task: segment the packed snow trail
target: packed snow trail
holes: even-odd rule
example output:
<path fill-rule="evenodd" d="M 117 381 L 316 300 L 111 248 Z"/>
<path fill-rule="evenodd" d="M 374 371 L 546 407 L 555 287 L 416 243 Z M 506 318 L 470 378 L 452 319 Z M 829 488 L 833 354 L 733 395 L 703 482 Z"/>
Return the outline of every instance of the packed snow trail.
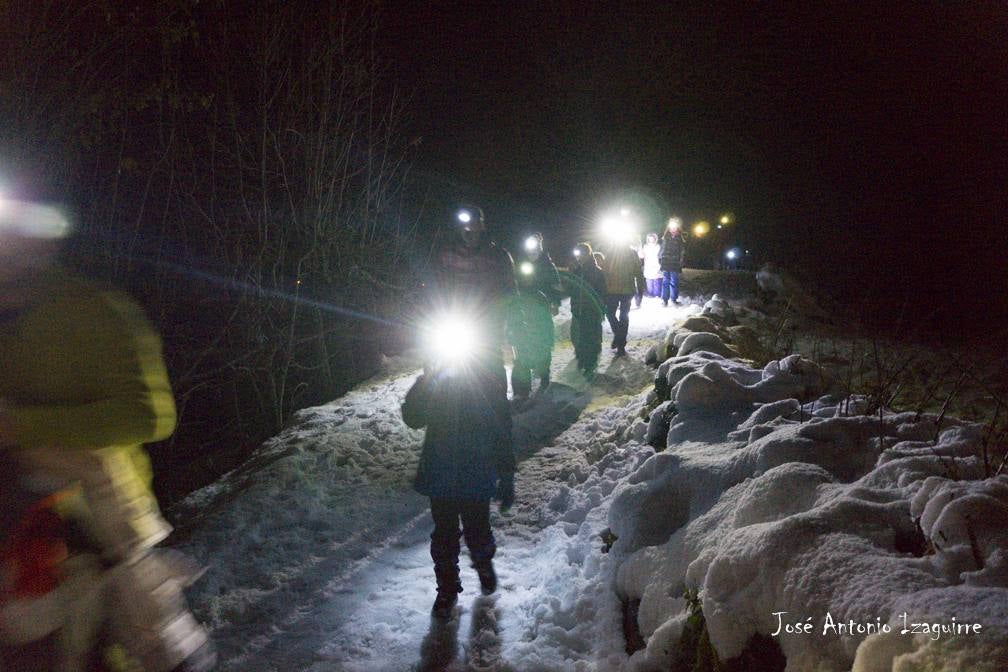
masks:
<path fill-rule="evenodd" d="M 577 512 L 555 526 L 542 517 L 543 497 L 553 497 L 575 471 L 585 469 L 584 455 L 614 412 L 612 404 L 643 392 L 653 381 L 653 371 L 641 363 L 649 347 L 662 337 L 674 321 L 699 311 L 699 305 L 663 308 L 656 299 L 646 299 L 641 309 L 632 310 L 627 359 L 612 359 L 607 323 L 598 377 L 590 385 L 577 373 L 569 340 L 559 340 L 553 356 L 551 387 L 515 417 L 514 433 L 519 461 L 516 504 L 511 515 L 492 519 L 500 550 L 495 561 L 501 586 L 497 596 L 480 598 L 475 575 L 462 557 L 464 591 L 460 597 L 460 617 L 447 624 L 433 623 L 429 615 L 435 589 L 428 547 L 431 526 L 427 500 L 409 489 L 423 436 L 402 424 L 398 407 L 419 372 L 417 362 L 406 357 L 387 362 L 387 373 L 328 405 L 299 411 L 287 430 L 264 445 L 247 464 L 186 499 L 174 513 L 198 521 L 185 529 L 179 545 L 211 567 L 192 593 L 194 609 L 212 628 L 225 670 L 269 670 L 505 669 L 516 648 L 528 648 L 521 638 L 534 637 L 538 618 L 528 578 L 530 570 L 542 574 L 538 581 L 565 580 L 564 571 L 552 577 L 550 565 L 565 566 L 569 531 L 578 527 Z M 561 335 L 570 323 L 566 310 L 556 319 Z M 611 633 L 617 650 L 623 646 L 618 622 Z"/>
<path fill-rule="evenodd" d="M 228 670 L 498 670 L 566 672 L 647 672 L 694 668 L 701 628 L 709 651 L 731 669 L 840 672 L 1004 672 L 1008 653 L 1008 475 L 991 473 L 983 426 L 944 416 L 879 409 L 868 397 L 849 393 L 815 362 L 798 355 L 772 356 L 761 350 L 759 330 L 782 319 L 714 296 L 700 307 L 664 311 L 652 302 L 632 315 L 631 357 L 613 362 L 605 352 L 602 371 L 590 387 L 573 370 L 568 342 L 561 342 L 554 360 L 555 387 L 515 420 L 519 461 L 514 512 L 492 520 L 499 544 L 500 591 L 488 599 L 476 594 L 477 579 L 462 557 L 464 586 L 457 618 L 441 624 L 428 616 L 435 591 L 426 538 L 431 527 L 425 499 L 408 491 L 422 434 L 404 429 L 398 405 L 417 372 L 415 362 L 390 362 L 389 373 L 326 406 L 300 412 L 288 430 L 263 446 L 243 468 L 189 498 L 178 513 L 198 517 L 179 545 L 213 566 L 192 596 L 196 613 L 210 624 Z M 984 632 L 961 636 L 904 633 L 902 623 L 974 624 Z M 657 372 L 642 364 L 648 344 L 663 338 Z M 809 623 L 816 633 L 774 633 L 785 613 L 789 623 Z M 826 630 L 830 618 L 850 626 L 847 633 Z"/>

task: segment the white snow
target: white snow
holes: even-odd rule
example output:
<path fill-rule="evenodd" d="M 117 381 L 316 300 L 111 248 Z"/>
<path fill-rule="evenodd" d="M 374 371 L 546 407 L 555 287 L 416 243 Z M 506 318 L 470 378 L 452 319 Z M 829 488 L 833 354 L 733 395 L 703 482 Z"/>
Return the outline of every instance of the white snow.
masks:
<path fill-rule="evenodd" d="M 384 374 L 326 406 L 304 410 L 242 468 L 188 498 L 175 513 L 193 520 L 176 544 L 211 567 L 191 596 L 196 613 L 211 626 L 226 670 L 666 670 L 683 661 L 679 641 L 687 620 L 686 590 L 698 593 L 711 644 L 723 661 L 743 653 L 754 635 L 770 636 L 787 658 L 787 670 L 840 671 L 997 670 L 1008 657 L 1008 476 L 986 477 L 978 452 L 981 427 L 949 418 L 884 411 L 864 416 L 868 400 L 840 398 L 819 365 L 795 354 L 759 367 L 737 357 L 745 311 L 718 296 L 667 309 L 651 298 L 631 314 L 630 358 L 612 361 L 607 326 L 599 377 L 589 385 L 575 372 L 566 306 L 556 320 L 558 337 L 553 363 L 554 385 L 514 421 L 519 463 L 516 506 L 506 517 L 493 513 L 500 591 L 484 598 L 464 556 L 459 617 L 443 624 L 429 618 L 435 588 L 428 548 L 427 500 L 409 490 L 422 435 L 403 426 L 398 407 L 418 371 L 408 356 L 388 363 Z M 636 623 L 647 647 L 628 657 L 623 632 L 623 603 L 640 600 Z M 899 633 L 905 622 L 937 624 L 939 634 Z M 940 634 L 954 623 L 982 625 L 980 634 Z M 774 633 L 780 624 L 811 623 L 811 634 Z M 665 358 L 656 372 L 641 362 L 655 347 Z M 828 629 L 832 623 L 854 626 L 851 633 Z M 607 553 L 605 531 L 617 537 Z"/>

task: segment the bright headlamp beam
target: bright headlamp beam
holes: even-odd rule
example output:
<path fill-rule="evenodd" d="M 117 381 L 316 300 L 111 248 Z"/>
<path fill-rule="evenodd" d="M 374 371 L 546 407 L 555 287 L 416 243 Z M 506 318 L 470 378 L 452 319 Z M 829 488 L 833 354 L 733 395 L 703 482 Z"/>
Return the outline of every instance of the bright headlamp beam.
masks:
<path fill-rule="evenodd" d="M 531 236 L 526 239 L 524 244 L 526 251 L 533 251 L 539 248 L 539 240 L 535 236 Z"/>
<path fill-rule="evenodd" d="M 519 267 L 520 273 L 524 275 L 529 276 L 534 273 L 534 267 L 532 263 L 527 261 L 521 263 Z"/>
<path fill-rule="evenodd" d="M 437 321 L 426 333 L 426 347 L 429 355 L 440 364 L 461 364 L 475 354 L 478 346 L 478 334 L 474 326 L 458 316 L 449 316 Z"/>
<path fill-rule="evenodd" d="M 464 224 L 470 223 L 472 221 L 472 217 L 471 213 L 465 210 L 458 211 L 457 217 L 458 221 Z"/>

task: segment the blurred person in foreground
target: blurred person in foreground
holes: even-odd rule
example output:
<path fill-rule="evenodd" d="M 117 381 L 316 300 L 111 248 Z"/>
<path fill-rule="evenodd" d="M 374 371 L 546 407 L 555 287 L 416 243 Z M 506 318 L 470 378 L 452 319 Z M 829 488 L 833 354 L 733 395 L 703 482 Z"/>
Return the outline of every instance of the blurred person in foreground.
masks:
<path fill-rule="evenodd" d="M 55 265 L 55 259 L 70 224 L 56 207 L 4 199 L 0 203 L 0 458 L 3 462 L 3 530 L 0 542 L 0 635 L 5 663 L 15 669 L 81 670 L 127 668 L 154 672 L 211 670 L 216 660 L 206 633 L 189 612 L 180 589 L 194 579 L 199 570 L 176 553 L 153 548 L 172 531 L 159 510 L 151 488 L 152 471 L 142 444 L 168 438 L 176 426 L 175 405 L 161 353 L 161 341 L 135 302 L 115 289 L 81 279 Z"/>

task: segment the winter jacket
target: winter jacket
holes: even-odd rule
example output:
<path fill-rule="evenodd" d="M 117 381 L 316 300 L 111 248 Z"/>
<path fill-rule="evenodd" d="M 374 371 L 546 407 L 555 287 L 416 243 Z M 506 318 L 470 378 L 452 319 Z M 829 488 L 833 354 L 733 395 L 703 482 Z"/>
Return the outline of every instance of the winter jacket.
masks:
<path fill-rule="evenodd" d="M 603 300 L 606 288 L 603 272 L 593 260 L 581 266 L 575 265 L 565 276 L 566 291 L 571 297 L 570 303 L 572 318 L 599 322 L 603 319 L 605 312 Z"/>
<path fill-rule="evenodd" d="M 30 467 L 90 485 L 104 499 L 89 502 L 94 516 L 101 519 L 101 543 L 116 547 L 119 554 L 158 543 L 172 528 L 162 519 L 151 488 L 152 471 L 142 444 L 167 438 L 175 430 L 176 408 L 161 353 L 161 341 L 137 305 L 123 293 L 52 270 L 39 282 L 37 299 L 15 314 L 0 318 L 0 394 L 13 437 L 12 456 Z"/>
<path fill-rule="evenodd" d="M 662 271 L 681 273 L 684 265 L 685 249 L 685 239 L 682 233 L 672 234 L 667 232 L 662 238 L 659 256 L 660 267 Z"/>
<path fill-rule="evenodd" d="M 563 291 L 558 271 L 554 263 L 544 251 L 535 261 L 529 260 L 534 270 L 532 276 L 525 276 L 519 272 L 517 282 L 519 289 L 531 289 L 542 293 L 551 305 L 560 305 Z"/>
<path fill-rule="evenodd" d="M 452 375 L 442 372 L 426 372 L 419 377 L 407 394 L 402 407 L 403 420 L 411 428 L 427 427 L 414 485 L 418 492 L 433 498 L 475 501 L 489 501 L 496 493 L 498 478 L 515 472 L 515 456 L 513 451 L 511 414 L 507 399 L 505 371 L 495 365 L 488 369 L 479 364 L 471 369 Z"/>
<path fill-rule="evenodd" d="M 554 343 L 554 327 L 549 303 L 545 295 L 539 291 L 522 289 L 509 300 L 507 312 L 507 330 L 508 342 L 514 346 L 519 357 L 525 361 L 539 362 L 547 357 L 552 351 Z"/>
<path fill-rule="evenodd" d="M 643 267 L 642 269 L 644 277 L 649 280 L 658 279 L 662 277 L 662 270 L 660 265 L 659 256 L 661 246 L 657 243 L 647 243 L 641 249 L 641 257 L 643 261 Z"/>
<path fill-rule="evenodd" d="M 639 257 L 631 248 L 621 246 L 612 251 L 608 256 L 606 266 L 604 270 L 606 294 L 613 295 L 630 295 L 644 292 L 646 284 L 642 275 Z"/>
<path fill-rule="evenodd" d="M 473 317 L 488 324 L 487 330 L 501 344 L 504 339 L 504 319 L 505 301 L 515 290 L 514 267 L 510 254 L 492 242 L 487 240 L 472 248 L 465 245 L 459 238 L 455 238 L 436 252 L 432 276 L 428 285 L 428 300 L 433 306 L 450 305 L 461 306 L 473 312 Z"/>

